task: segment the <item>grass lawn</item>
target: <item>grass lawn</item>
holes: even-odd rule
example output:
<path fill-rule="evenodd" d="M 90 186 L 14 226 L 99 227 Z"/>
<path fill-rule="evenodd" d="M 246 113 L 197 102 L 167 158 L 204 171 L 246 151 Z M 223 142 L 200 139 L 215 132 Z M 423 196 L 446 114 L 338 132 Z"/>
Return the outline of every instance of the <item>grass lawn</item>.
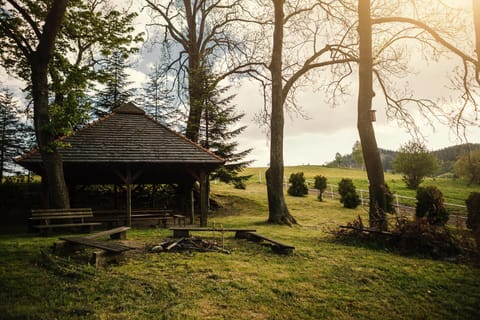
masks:
<path fill-rule="evenodd" d="M 270 248 L 228 236 L 224 245 L 233 253 L 150 253 L 143 251 L 130 252 L 122 264 L 96 270 L 83 262 L 72 258 L 69 270 L 42 266 L 41 250 L 46 251 L 59 236 L 43 238 L 20 232 L 6 231 L 0 235 L 0 319 L 480 319 L 480 269 L 474 266 L 434 260 L 417 256 L 402 256 L 379 248 L 337 242 L 329 231 L 359 215 L 366 216 L 364 209 L 351 210 L 342 208 L 337 201 L 318 202 L 313 195 L 301 198 L 287 197 L 288 207 L 300 224 L 293 227 L 266 225 L 267 213 L 266 190 L 264 184 L 250 181 L 246 190 L 237 190 L 223 184 L 212 184 L 212 192 L 224 207 L 211 216 L 209 222 L 228 227 L 253 227 L 260 233 L 296 247 L 295 253 L 290 256 L 275 255 Z M 155 244 L 170 236 L 171 232 L 161 229 L 135 229 L 128 232 L 128 239 L 137 243 Z M 220 238 L 219 234 L 197 233 L 204 238 Z"/>

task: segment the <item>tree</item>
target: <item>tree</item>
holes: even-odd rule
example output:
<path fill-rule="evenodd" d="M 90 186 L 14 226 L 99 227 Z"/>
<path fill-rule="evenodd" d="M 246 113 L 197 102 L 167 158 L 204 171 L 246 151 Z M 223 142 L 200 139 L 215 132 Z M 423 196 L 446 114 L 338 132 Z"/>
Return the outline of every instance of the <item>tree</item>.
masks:
<path fill-rule="evenodd" d="M 467 178 L 469 180 L 469 184 L 475 183 L 480 185 L 480 150 L 476 150 L 474 151 L 468 152 L 461 157 L 455 162 L 454 167 L 455 172 L 458 176 Z"/>
<path fill-rule="evenodd" d="M 269 208 L 269 222 L 280 224 L 293 224 L 297 222 L 287 208 L 283 192 L 284 163 L 283 158 L 284 116 L 284 109 L 288 98 L 293 92 L 297 81 L 315 69 L 355 61 L 349 54 L 342 51 L 342 46 L 327 44 L 319 49 L 317 42 L 313 41 L 313 48 L 307 48 L 312 43 L 300 38 L 300 43 L 290 44 L 291 48 L 295 48 L 303 53 L 297 52 L 296 56 L 304 57 L 303 61 L 290 61 L 285 68 L 284 63 L 284 30 L 289 23 L 294 27 L 296 18 L 303 22 L 308 21 L 308 14 L 315 10 L 324 10 L 319 6 L 327 4 L 316 2 L 311 2 L 306 1 L 301 3 L 278 0 L 273 0 L 274 15 L 273 26 L 273 34 L 270 63 L 268 67 L 270 73 L 271 89 L 271 108 L 269 116 L 270 140 L 270 165 L 266 172 L 267 189 Z M 320 41 L 318 31 L 323 28 L 312 21 L 313 29 L 310 34 L 314 39 Z M 324 56 L 334 57 L 323 61 Z M 309 49 L 310 53 L 305 56 L 305 52 Z M 286 15 L 285 8 L 289 9 Z"/>
<path fill-rule="evenodd" d="M 237 114 L 235 110 L 236 106 L 230 104 L 234 96 L 223 97 L 225 92 L 228 91 L 229 87 L 219 88 L 214 84 L 213 77 L 209 77 L 209 82 L 207 94 L 205 98 L 205 107 L 202 116 L 202 125 L 199 132 L 200 144 L 222 158 L 226 160 L 225 165 L 212 173 L 211 178 L 219 180 L 226 183 L 232 183 L 235 187 L 245 189 L 245 182 L 251 175 L 240 176 L 240 172 L 252 162 L 243 160 L 251 151 L 251 149 L 240 151 L 237 150 L 238 142 L 233 140 L 245 130 L 247 126 L 235 126 L 244 117 L 243 113 Z"/>
<path fill-rule="evenodd" d="M 37 141 L 42 157 L 45 174 L 41 177 L 48 194 L 49 206 L 55 208 L 64 208 L 69 206 L 68 192 L 63 175 L 63 166 L 57 149 L 63 146 L 55 140 L 66 133 L 84 120 L 88 105 L 86 94 L 88 83 L 96 77 L 95 69 L 98 53 L 105 53 L 113 48 L 117 48 L 138 40 L 130 35 L 133 30 L 131 23 L 135 15 L 124 14 L 110 8 L 108 1 L 68 1 L 64 0 L 46 1 L 6 0 L 1 2 L 3 7 L 0 13 L 0 53 L 2 65 L 6 70 L 26 82 L 28 91 L 33 100 L 34 112 L 34 124 Z"/>
<path fill-rule="evenodd" d="M 350 179 L 344 178 L 339 182 L 338 187 L 338 191 L 340 195 L 340 202 L 343 203 L 345 208 L 355 209 L 361 202 L 360 196 L 358 194 L 352 180 Z"/>
<path fill-rule="evenodd" d="M 308 194 L 308 188 L 305 181 L 304 173 L 303 172 L 300 172 L 296 173 L 292 173 L 290 176 L 289 181 L 290 185 L 288 189 L 288 194 L 292 196 L 304 196 Z"/>
<path fill-rule="evenodd" d="M 178 122 L 179 112 L 175 105 L 175 100 L 167 86 L 166 72 L 158 64 L 154 64 L 148 76 L 149 80 L 144 88 L 144 106 L 146 112 L 153 116 L 154 119 L 170 127 L 172 127 Z"/>
<path fill-rule="evenodd" d="M 49 88 L 48 81 L 49 65 L 54 54 L 55 40 L 60 30 L 67 7 L 68 0 L 53 0 L 46 9 L 46 13 L 43 17 L 43 25 L 42 29 L 35 23 L 32 7 L 25 7 L 20 1 L 8 0 L 10 7 L 6 10 L 2 8 L 0 15 L 0 29 L 4 37 L 0 38 L 3 64 L 7 67 L 21 67 L 16 72 L 23 75 L 28 74 L 31 82 L 31 94 L 33 99 L 35 132 L 43 163 L 45 173 L 44 177 L 48 192 L 50 206 L 54 208 L 69 208 L 69 202 L 68 191 L 63 174 L 63 167 L 60 155 L 55 144 L 56 137 L 50 127 L 51 118 L 49 112 Z M 21 56 L 21 66 L 16 60 Z"/>
<path fill-rule="evenodd" d="M 17 103 L 14 99 L 13 94 L 8 89 L 4 89 L 0 94 L 0 182 L 1 184 L 6 173 L 14 173 L 12 159 L 28 149 L 31 144 L 30 130 L 26 124 L 20 120 L 18 107 Z"/>
<path fill-rule="evenodd" d="M 188 116 L 185 133 L 186 137 L 193 141 L 198 142 L 201 123 L 201 118 L 205 108 L 205 96 L 209 89 L 206 85 L 207 79 L 215 73 L 216 76 L 213 82 L 216 85 L 222 80 L 237 72 L 242 72 L 245 64 L 241 56 L 246 52 L 244 43 L 240 37 L 236 35 L 240 29 L 238 24 L 242 21 L 239 17 L 239 13 L 244 11 L 243 6 L 243 1 L 239 0 L 230 1 L 226 0 L 213 1 L 205 0 L 194 1 L 188 0 L 179 1 L 175 0 L 145 0 L 153 22 L 148 26 L 156 29 L 154 33 L 162 35 L 161 39 L 150 39 L 154 43 L 160 41 L 166 53 L 165 62 L 167 72 L 172 75 L 177 91 L 178 98 L 183 101 L 188 98 Z M 211 73 L 215 65 L 218 69 Z"/>
<path fill-rule="evenodd" d="M 355 163 L 363 169 L 364 165 L 364 161 L 362 151 L 362 147 L 360 141 L 356 141 L 353 147 L 352 148 L 352 158 Z"/>
<path fill-rule="evenodd" d="M 416 208 L 416 217 L 421 218 L 426 218 L 430 226 L 443 226 L 447 222 L 449 218 L 449 214 L 444 205 L 444 200 L 442 192 L 435 186 L 419 187 L 416 196 L 417 201 Z"/>
<path fill-rule="evenodd" d="M 94 108 L 96 116 L 101 117 L 112 111 L 115 108 L 128 102 L 134 97 L 134 90 L 128 87 L 133 83 L 128 80 L 128 75 L 125 69 L 129 67 L 127 61 L 128 57 L 128 53 L 116 49 L 112 54 L 103 61 L 101 71 L 102 75 L 102 79 L 106 86 L 105 88 L 97 92 L 94 99 Z"/>
<path fill-rule="evenodd" d="M 414 141 L 410 141 L 401 147 L 398 152 L 393 163 L 394 170 L 403 174 L 403 180 L 409 189 L 417 189 L 426 176 L 433 174 L 438 168 L 438 161 L 435 156 L 430 153 L 426 148 L 424 144 Z"/>
<path fill-rule="evenodd" d="M 323 201 L 323 194 L 327 187 L 327 178 L 324 176 L 318 175 L 313 178 L 315 179 L 314 186 L 315 189 L 319 190 L 318 199 L 319 201 Z"/>

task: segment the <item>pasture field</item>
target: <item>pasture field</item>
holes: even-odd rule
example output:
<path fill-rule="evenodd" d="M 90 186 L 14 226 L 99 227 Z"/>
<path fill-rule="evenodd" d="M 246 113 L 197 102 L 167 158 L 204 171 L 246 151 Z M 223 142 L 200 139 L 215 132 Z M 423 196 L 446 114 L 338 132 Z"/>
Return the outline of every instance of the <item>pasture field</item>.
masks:
<path fill-rule="evenodd" d="M 340 168 L 333 168 L 321 166 L 310 165 L 308 166 L 295 166 L 285 167 L 285 180 L 288 181 L 290 174 L 298 172 L 304 172 L 306 180 L 312 183 L 309 187 L 313 187 L 313 183 L 315 175 L 322 175 L 328 178 L 326 183 L 336 185 L 343 178 L 350 178 L 358 189 L 368 190 L 368 181 L 366 171 L 356 169 Z M 421 186 L 432 185 L 437 186 L 442 192 L 446 201 L 447 202 L 460 205 L 465 205 L 465 200 L 471 192 L 480 192 L 480 185 L 473 184 L 469 186 L 467 181 L 463 179 L 441 178 L 437 178 L 427 177 Z M 407 189 L 405 184 L 402 180 L 402 176 L 399 174 L 385 173 L 385 180 L 392 192 L 402 196 L 415 197 L 417 191 Z M 265 183 L 265 172 L 267 168 L 263 167 L 253 167 L 245 169 L 245 174 L 252 175 L 250 182 L 255 183 Z"/>
<path fill-rule="evenodd" d="M 423 256 L 403 256 L 378 246 L 337 241 L 330 231 L 360 215 L 366 217 L 365 209 L 344 209 L 338 201 L 330 200 L 318 202 L 313 194 L 300 198 L 285 196 L 290 210 L 300 223 L 292 227 L 266 224 L 268 213 L 265 185 L 251 178 L 245 191 L 220 183 L 211 185 L 214 198 L 223 206 L 210 216 L 209 223 L 217 226 L 254 228 L 260 233 L 296 247 L 294 254 L 287 256 L 274 254 L 270 248 L 228 236 L 223 244 L 232 254 L 187 252 L 183 253 L 152 253 L 147 250 L 139 250 L 128 253 L 124 262 L 99 270 L 88 265 L 82 253 L 70 258 L 51 257 L 62 262 L 62 268 L 43 259 L 40 251 L 47 252 L 60 235 L 42 238 L 19 231 L 1 229 L 0 238 L 0 319 L 480 319 L 480 267 L 475 265 L 433 260 Z M 127 243 L 148 247 L 172 235 L 167 229 L 130 229 Z M 221 241 L 218 233 L 193 233 L 201 238 Z M 323 173 L 316 169 L 309 172 L 290 167 L 291 172 L 304 171 L 308 177 Z M 328 176 L 330 182 L 347 176 L 338 170 L 338 176 Z M 355 181 L 363 179 L 362 173 L 356 172 Z"/>

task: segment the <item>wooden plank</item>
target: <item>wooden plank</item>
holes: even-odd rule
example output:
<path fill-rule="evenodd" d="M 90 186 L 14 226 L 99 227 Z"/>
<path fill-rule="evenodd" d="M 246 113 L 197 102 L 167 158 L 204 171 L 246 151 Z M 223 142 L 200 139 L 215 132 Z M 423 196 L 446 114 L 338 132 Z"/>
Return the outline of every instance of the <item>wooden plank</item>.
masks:
<path fill-rule="evenodd" d="M 131 228 L 130 227 L 122 226 L 123 227 L 119 227 L 95 233 L 84 237 L 84 238 L 89 239 L 97 239 L 103 237 L 110 236 L 110 238 L 120 239 L 125 240 L 126 231 L 130 230 Z"/>
<path fill-rule="evenodd" d="M 290 245 L 284 244 L 278 241 L 267 237 L 263 235 L 259 234 L 255 232 L 248 232 L 248 236 L 252 236 L 252 237 L 270 242 L 283 248 L 290 249 L 295 249 L 295 247 Z"/>
<path fill-rule="evenodd" d="M 92 226 L 96 226 L 101 225 L 101 223 L 93 222 L 89 223 L 77 223 L 59 224 L 51 224 L 33 225 L 32 227 L 40 229 L 45 228 L 54 228 L 61 227 L 59 228 L 66 227 L 75 227 Z"/>
<path fill-rule="evenodd" d="M 55 214 L 53 213 L 70 212 L 87 212 L 92 213 L 92 209 L 90 208 L 69 208 L 67 209 L 32 209 L 31 212 L 32 214 L 41 213 L 50 213 Z"/>
<path fill-rule="evenodd" d="M 130 247 L 120 244 L 109 242 L 95 240 L 82 237 L 62 237 L 59 239 L 66 241 L 70 243 L 89 246 L 112 252 L 120 253 L 125 251 L 135 249 L 131 247 Z"/>
<path fill-rule="evenodd" d="M 181 231 L 179 230 L 196 231 L 218 231 L 233 232 L 242 231 L 249 232 L 253 232 L 257 231 L 255 229 L 233 228 L 220 228 L 202 227 L 171 227 L 168 229 L 174 231 L 176 230 Z"/>

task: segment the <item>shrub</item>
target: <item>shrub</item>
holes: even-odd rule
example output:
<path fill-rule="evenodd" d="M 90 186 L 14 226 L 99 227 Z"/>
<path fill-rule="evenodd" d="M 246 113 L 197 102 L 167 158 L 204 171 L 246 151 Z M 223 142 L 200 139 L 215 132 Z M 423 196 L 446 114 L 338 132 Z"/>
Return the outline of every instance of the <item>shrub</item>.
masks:
<path fill-rule="evenodd" d="M 480 229 L 480 193 L 478 192 L 471 192 L 469 196 L 466 200 L 467 212 L 468 212 L 467 221 L 466 223 L 468 228 L 474 231 L 478 229 Z"/>
<path fill-rule="evenodd" d="M 318 200 L 321 201 L 323 201 L 323 194 L 327 187 L 327 178 L 324 176 L 318 175 L 313 178 L 315 179 L 314 186 L 315 189 L 319 190 Z"/>
<path fill-rule="evenodd" d="M 385 208 L 386 212 L 391 213 L 395 213 L 394 199 L 393 194 L 387 184 L 385 184 L 385 199 L 386 203 L 385 204 Z"/>
<path fill-rule="evenodd" d="M 438 188 L 434 186 L 427 186 L 418 188 L 416 197 L 417 201 L 416 208 L 416 217 L 421 218 L 426 218 L 430 226 L 442 226 L 448 221 L 449 215 L 444 205 L 444 200 L 442 192 Z"/>
<path fill-rule="evenodd" d="M 308 188 L 305 182 L 304 172 L 300 172 L 298 173 L 292 173 L 289 179 L 290 186 L 288 189 L 288 194 L 292 196 L 303 196 L 307 194 L 308 194 Z"/>
<path fill-rule="evenodd" d="M 345 208 L 349 208 L 353 209 L 357 207 L 361 202 L 360 198 L 353 183 L 351 179 L 346 179 L 344 178 L 339 182 L 338 189 L 340 196 L 340 202 L 343 203 Z"/>

